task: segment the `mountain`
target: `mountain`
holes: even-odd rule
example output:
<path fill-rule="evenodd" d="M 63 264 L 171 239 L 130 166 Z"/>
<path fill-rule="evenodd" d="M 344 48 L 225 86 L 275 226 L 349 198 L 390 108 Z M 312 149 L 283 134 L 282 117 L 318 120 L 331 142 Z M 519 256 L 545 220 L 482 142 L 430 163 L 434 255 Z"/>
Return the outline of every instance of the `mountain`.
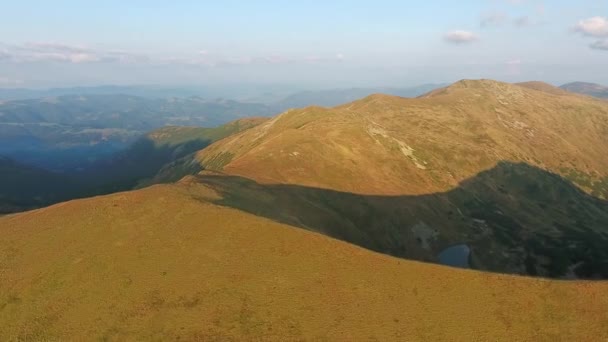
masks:
<path fill-rule="evenodd" d="M 571 83 L 565 84 L 559 87 L 570 92 L 578 93 L 595 97 L 602 98 L 608 98 L 608 87 L 593 83 L 579 82 L 575 82 Z"/>
<path fill-rule="evenodd" d="M 442 252 L 453 245 L 466 245 L 470 250 L 470 265 L 476 269 L 551 277 L 608 278 L 608 256 L 603 252 L 608 240 L 608 158 L 608 103 L 535 85 L 539 89 L 487 80 L 464 80 L 414 99 L 377 95 L 333 108 L 311 107 L 288 111 L 254 128 L 211 145 L 196 154 L 202 169 L 208 170 L 199 178 L 202 183 L 210 184 L 227 199 L 221 204 L 322 233 L 381 252 L 404 258 L 440 262 Z"/>
<path fill-rule="evenodd" d="M 228 100 L 205 100 L 197 97 L 156 99 L 124 95 L 69 95 L 64 96 L 30 100 L 11 101 L 0 103 L 0 153 L 22 162 L 57 171 L 66 171 L 81 168 L 95 161 L 106 158 L 127 147 L 146 132 L 168 125 L 214 127 L 244 117 L 271 115 L 274 111 L 266 105 L 239 102 Z"/>
<path fill-rule="evenodd" d="M 506 340 L 602 340 L 608 338 L 606 312 L 608 305 L 606 282 L 565 282 L 483 273 L 403 260 L 372 252 L 317 234 L 211 203 L 222 199 L 222 195 L 187 177 L 178 185 L 160 185 L 141 190 L 63 203 L 47 208 L 0 218 L 0 340 L 299 340 L 431 340 L 435 341 Z"/>
<path fill-rule="evenodd" d="M 277 102 L 275 106 L 284 110 L 292 108 L 304 107 L 313 105 L 320 106 L 331 107 L 350 102 L 373 94 L 380 93 L 406 97 L 416 97 L 437 88 L 445 86 L 446 85 L 429 84 L 420 86 L 405 88 L 361 88 L 339 89 L 333 89 L 313 91 L 303 91 L 292 94 Z"/>

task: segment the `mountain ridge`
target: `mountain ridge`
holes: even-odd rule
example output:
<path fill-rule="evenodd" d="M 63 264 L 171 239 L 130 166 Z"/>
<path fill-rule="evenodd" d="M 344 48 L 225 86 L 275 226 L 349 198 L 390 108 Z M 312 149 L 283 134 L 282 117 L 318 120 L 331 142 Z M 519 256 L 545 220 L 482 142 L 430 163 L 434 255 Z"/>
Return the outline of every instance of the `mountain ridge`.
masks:
<path fill-rule="evenodd" d="M 479 82 L 464 81 L 417 99 L 398 98 L 385 95 L 372 95 L 361 100 L 329 109 L 313 107 L 285 112 L 253 130 L 233 137 L 223 144 L 232 145 L 231 140 L 243 140 L 238 143 L 241 147 L 233 151 L 217 146 L 224 154 L 228 152 L 234 154 L 230 163 L 222 166 L 246 176 L 246 170 L 235 171 L 244 167 L 255 167 L 254 158 L 263 158 L 275 160 L 267 155 L 248 158 L 249 154 L 269 146 L 259 146 L 260 139 L 269 134 L 273 135 L 272 139 L 284 140 L 270 151 L 274 156 L 283 153 L 287 165 L 293 164 L 294 159 L 288 153 L 298 152 L 293 138 L 283 136 L 287 130 L 307 142 L 311 137 L 300 136 L 302 129 L 315 136 L 322 132 L 327 136 L 315 139 L 321 141 L 351 134 L 348 130 L 359 130 L 357 140 L 352 139 L 345 148 L 352 150 L 353 146 L 364 148 L 358 141 L 367 140 L 366 146 L 382 145 L 379 140 L 394 147 L 410 160 L 409 170 L 413 164 L 415 173 L 430 167 L 422 161 L 416 161 L 416 142 L 407 142 L 416 139 L 436 146 L 428 146 L 424 149 L 444 149 L 449 143 L 435 143 L 430 139 L 441 140 L 440 134 L 450 133 L 456 141 L 467 136 L 473 142 L 463 142 L 464 148 L 477 148 L 476 155 L 485 167 L 475 169 L 470 175 L 492 165 L 490 161 L 509 160 L 545 164 L 553 171 L 560 173 L 560 169 L 572 167 L 561 155 L 575 155 L 585 149 L 589 150 L 581 157 L 586 159 L 578 165 L 588 168 L 585 172 L 605 176 L 608 165 L 604 160 L 606 142 L 603 133 L 608 129 L 606 121 L 608 106 L 600 101 L 595 102 L 575 95 L 557 97 L 553 94 L 504 83 L 484 80 Z M 413 137 L 395 136 L 383 127 L 382 120 L 391 120 L 391 124 L 408 130 Z M 199 159 L 204 164 L 214 157 L 214 144 L 207 149 L 199 153 Z M 331 151 L 337 156 L 348 159 L 348 154 L 343 145 L 334 147 L 342 151 Z M 574 115 L 576 110 L 588 111 L 589 119 L 581 120 Z M 566 118 L 557 116 L 555 112 L 564 113 L 561 107 L 573 106 Z M 521 139 L 535 143 L 534 149 L 520 146 Z M 484 149 L 500 153 L 498 158 L 485 155 Z M 441 158 L 436 164 L 444 164 L 445 154 L 425 158 Z M 566 141 L 560 137 L 566 133 L 578 138 Z M 590 134 L 581 136 L 580 129 L 589 128 Z M 269 177 L 268 173 L 257 172 L 256 177 Z M 331 145 L 321 149 L 319 144 L 314 152 L 327 150 Z M 289 175 L 276 175 L 277 179 L 287 179 Z M 468 90 L 472 83 L 479 93 Z M 309 172 L 314 171 L 304 165 L 299 165 Z M 449 172 L 459 172 L 458 168 L 452 167 Z M 464 174 L 455 178 L 462 180 L 468 175 Z M 396 122 L 396 117 L 407 122 L 403 123 Z M 348 187 L 335 188 L 349 191 Z M 291 147 L 295 151 L 283 152 Z M 326 128 L 333 124 L 337 129 Z M 523 160 L 517 155 L 527 155 Z M 368 157 L 356 156 L 361 160 Z"/>

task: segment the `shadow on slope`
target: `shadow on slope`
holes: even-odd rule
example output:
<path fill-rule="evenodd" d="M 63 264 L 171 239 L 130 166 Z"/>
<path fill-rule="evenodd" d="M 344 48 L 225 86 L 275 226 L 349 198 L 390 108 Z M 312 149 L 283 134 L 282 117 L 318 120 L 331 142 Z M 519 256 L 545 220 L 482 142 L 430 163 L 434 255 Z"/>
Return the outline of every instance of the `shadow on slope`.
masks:
<path fill-rule="evenodd" d="M 203 173 L 197 176 L 197 181 L 217 191 L 221 196 L 217 204 L 235 208 L 280 222 L 319 232 L 376 251 L 400 257 L 437 263 L 439 253 L 449 246 L 464 243 L 471 247 L 470 262 L 473 268 L 504 273 L 524 274 L 557 278 L 608 278 L 608 206 L 608 202 L 588 195 L 560 176 L 523 163 L 500 162 L 493 169 L 485 171 L 461 183 L 459 187 L 447 192 L 418 196 L 370 196 L 292 185 L 265 185 L 240 177 Z"/>
<path fill-rule="evenodd" d="M 8 213 L 36 208 L 65 200 L 77 195 L 76 191 L 77 185 L 74 181 L 64 175 L 32 166 L 19 163 L 11 159 L 0 156 L 0 214 Z"/>

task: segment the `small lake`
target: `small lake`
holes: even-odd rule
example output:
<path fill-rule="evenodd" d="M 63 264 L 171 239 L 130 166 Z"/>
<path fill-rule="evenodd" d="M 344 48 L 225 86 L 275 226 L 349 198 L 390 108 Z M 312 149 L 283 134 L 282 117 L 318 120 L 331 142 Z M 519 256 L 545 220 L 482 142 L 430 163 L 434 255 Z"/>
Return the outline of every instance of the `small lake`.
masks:
<path fill-rule="evenodd" d="M 470 249 L 468 245 L 464 244 L 460 244 L 449 247 L 445 249 L 440 253 L 438 257 L 441 264 L 454 267 L 465 268 L 470 268 L 469 261 Z"/>

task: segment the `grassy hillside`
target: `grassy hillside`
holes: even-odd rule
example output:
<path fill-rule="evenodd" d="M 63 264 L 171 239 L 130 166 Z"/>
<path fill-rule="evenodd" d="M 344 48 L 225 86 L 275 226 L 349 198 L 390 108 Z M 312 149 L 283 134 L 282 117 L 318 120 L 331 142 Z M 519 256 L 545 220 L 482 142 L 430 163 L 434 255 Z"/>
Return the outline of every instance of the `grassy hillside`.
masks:
<path fill-rule="evenodd" d="M 339 241 L 208 202 L 221 200 L 221 195 L 195 182 L 186 181 L 181 185 L 156 186 L 142 190 L 64 203 L 40 210 L 0 218 L 0 340 L 13 340 L 358 340 L 509 341 L 602 340 L 608 338 L 606 283 L 562 282 L 482 273 L 402 260 L 371 252 Z"/>
<path fill-rule="evenodd" d="M 311 107 L 286 112 L 257 127 L 214 144 L 198 153 L 197 158 L 205 169 L 254 181 L 259 184 L 258 194 L 250 197 L 238 186 L 228 183 L 241 181 L 230 176 L 218 186 L 234 200 L 223 204 L 280 220 L 290 216 L 285 222 L 328 234 L 382 252 L 403 257 L 436 261 L 443 248 L 455 244 L 465 243 L 472 247 L 473 266 L 481 269 L 555 277 L 608 277 L 608 255 L 604 255 L 602 244 L 608 240 L 608 158 L 608 103 L 569 93 L 539 82 L 515 85 L 486 80 L 465 80 L 414 99 L 377 95 L 334 108 Z M 279 200 L 268 200 L 266 210 L 257 198 L 274 198 L 276 187 L 283 184 Z M 353 196 L 328 196 L 335 192 L 356 195 L 356 206 L 351 201 Z M 317 195 L 301 195 L 302 188 L 316 190 Z"/>

